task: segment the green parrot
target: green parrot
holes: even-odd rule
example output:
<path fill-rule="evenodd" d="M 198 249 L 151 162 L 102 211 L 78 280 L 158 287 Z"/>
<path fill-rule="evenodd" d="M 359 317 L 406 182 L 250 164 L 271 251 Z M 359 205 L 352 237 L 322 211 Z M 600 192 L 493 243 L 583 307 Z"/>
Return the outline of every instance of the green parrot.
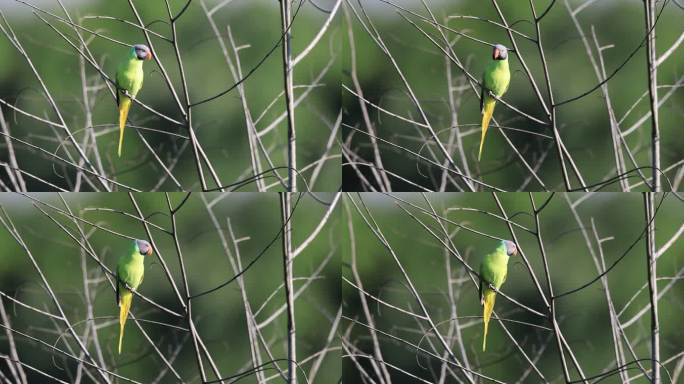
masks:
<path fill-rule="evenodd" d="M 142 87 L 143 83 L 144 73 L 142 67 L 143 61 L 152 59 L 152 54 L 149 48 L 143 44 L 137 44 L 132 46 L 126 58 L 119 64 L 115 78 L 117 90 L 117 103 L 119 111 L 119 122 L 120 134 L 118 148 L 118 156 L 121 156 L 124 131 L 126 120 L 131 103 L 131 99 L 124 94 L 123 90 L 127 91 L 130 96 L 135 97 Z"/>
<path fill-rule="evenodd" d="M 123 255 L 119 258 L 117 268 L 117 274 L 116 296 L 120 311 L 119 317 L 120 329 L 118 348 L 118 353 L 121 353 L 124 329 L 130 308 L 133 296 L 132 290 L 137 290 L 143 280 L 144 274 L 144 262 L 145 256 L 151 256 L 153 253 L 153 249 L 147 240 L 134 240 L 131 249 L 127 255 Z"/>
<path fill-rule="evenodd" d="M 496 291 L 490 288 L 489 285 L 494 286 L 498 291 L 506 280 L 509 257 L 517 255 L 517 247 L 514 242 L 506 240 L 502 240 L 494 252 L 485 256 L 480 267 L 480 279 L 479 292 L 481 305 L 484 305 L 483 314 L 484 328 L 482 350 L 486 351 L 486 340 L 488 329 L 488 325 L 493 309 L 496 295 Z"/>
<path fill-rule="evenodd" d="M 508 49 L 504 46 L 500 44 L 495 44 L 493 50 L 492 61 L 486 67 L 483 76 L 481 92 L 480 107 L 482 115 L 482 129 L 481 138 L 478 155 L 478 161 L 480 160 L 484 141 L 491 117 L 492 117 L 496 101 L 493 97 L 489 96 L 489 92 L 500 98 L 504 95 L 508 88 L 510 81 L 510 74 L 508 60 Z"/>

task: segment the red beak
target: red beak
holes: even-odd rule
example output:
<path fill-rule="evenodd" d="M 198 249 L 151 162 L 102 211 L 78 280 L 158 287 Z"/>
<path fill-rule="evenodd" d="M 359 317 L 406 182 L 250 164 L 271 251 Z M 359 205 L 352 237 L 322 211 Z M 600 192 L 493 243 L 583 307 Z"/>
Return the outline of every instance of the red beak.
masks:
<path fill-rule="evenodd" d="M 493 59 L 496 60 L 500 57 L 500 50 L 497 48 L 495 48 L 493 52 Z"/>
<path fill-rule="evenodd" d="M 148 54 L 145 59 L 145 60 L 149 61 L 150 59 L 151 61 L 153 56 L 151 51 L 150 50 Z"/>
<path fill-rule="evenodd" d="M 146 252 L 146 256 L 152 256 L 153 254 L 153 250 L 151 246 L 150 246 L 147 253 Z"/>

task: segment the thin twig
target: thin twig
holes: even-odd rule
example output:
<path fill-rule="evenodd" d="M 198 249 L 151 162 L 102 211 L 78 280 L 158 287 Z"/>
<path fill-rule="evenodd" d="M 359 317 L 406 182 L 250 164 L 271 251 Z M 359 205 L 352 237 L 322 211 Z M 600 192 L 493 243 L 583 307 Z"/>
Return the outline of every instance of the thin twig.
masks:
<path fill-rule="evenodd" d="M 288 362 L 287 381 L 288 384 L 293 384 L 297 383 L 296 360 L 296 337 L 293 281 L 293 258 L 292 247 L 291 192 L 280 192 L 280 204 L 283 229 L 282 242 L 282 246 L 284 273 L 285 295 L 287 310 L 287 358 Z"/>
<path fill-rule="evenodd" d="M 646 245 L 647 263 L 647 270 L 651 316 L 651 366 L 652 372 L 650 380 L 652 384 L 661 384 L 660 369 L 660 331 L 658 311 L 658 298 L 656 258 L 656 243 L 655 234 L 656 230 L 655 209 L 655 194 L 651 192 L 643 194 L 644 205 L 645 209 L 645 220 L 647 227 Z"/>

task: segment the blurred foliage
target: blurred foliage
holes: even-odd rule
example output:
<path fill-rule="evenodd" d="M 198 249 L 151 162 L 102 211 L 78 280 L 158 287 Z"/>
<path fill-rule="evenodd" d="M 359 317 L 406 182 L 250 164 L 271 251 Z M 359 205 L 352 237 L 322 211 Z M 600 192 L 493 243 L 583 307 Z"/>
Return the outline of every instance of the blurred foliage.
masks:
<path fill-rule="evenodd" d="M 499 241 L 471 231 L 506 239 L 512 238 L 506 223 L 493 215 L 502 215 L 490 194 L 433 193 L 425 195 L 397 193 L 395 197 L 365 193 L 351 196 L 363 212 L 363 200 L 415 286 L 442 335 L 446 335 L 451 317 L 447 278 L 452 287 L 464 345 L 472 368 L 476 371 L 507 383 L 515 383 L 530 366 L 510 341 L 496 320 L 490 322 L 486 353 L 481 351 L 482 313 L 477 288 L 468 277 L 461 262 L 424 228 L 398 206 L 405 208 L 444 240 L 442 229 L 430 215 L 410 206 L 415 205 L 430 211 L 425 199 L 429 200 L 439 215 L 453 221 L 445 224 L 459 253 L 474 270 L 478 271 L 482 257 L 496 248 Z M 624 323 L 646 307 L 645 315 L 624 331 L 638 358 L 650 359 L 650 317 L 647 278 L 646 240 L 640 238 L 646 225 L 642 194 L 606 193 L 587 195 L 572 193 L 567 196 L 576 205 L 581 225 L 575 219 L 565 196 L 557 193 L 540 214 L 541 234 L 549 265 L 554 294 L 560 294 L 579 287 L 595 278 L 598 271 L 581 231 L 586 230 L 594 250 L 599 248 L 592 231 L 592 224 L 600 237 L 606 268 L 616 264 L 606 275 L 616 312 L 626 308 L 619 318 Z M 615 368 L 615 357 L 608 306 L 603 286 L 600 280 L 577 292 L 555 300 L 558 323 L 587 377 Z M 400 308 L 423 314 L 391 254 L 368 227 L 347 196 L 345 204 L 352 216 L 344 213 L 344 220 L 353 225 L 357 269 L 365 292 Z M 433 335 L 427 339 L 428 323 L 412 317 L 367 298 L 375 328 L 390 335 L 378 334 L 384 361 L 432 383 L 432 372 L 439 372 L 439 361 L 392 337 L 401 338 L 442 356 L 443 349 Z M 684 331 L 678 326 L 684 304 L 684 286 L 681 281 L 684 270 L 684 242 L 679 238 L 657 261 L 658 287 L 662 297 L 659 301 L 661 359 L 671 372 L 681 358 L 666 360 L 683 352 Z M 506 322 L 506 326 L 531 359 L 545 346 L 537 365 L 548 381 L 562 381 L 562 371 L 555 341 L 551 332 L 516 323 Z M 510 259 L 507 280 L 501 291 L 523 304 L 545 313 L 545 306 L 523 260 L 519 257 Z M 656 244 L 659 249 L 681 229 L 684 210 L 680 201 L 668 194 L 658 210 L 656 220 Z M 508 193 L 498 195 L 509 219 L 534 231 L 534 218 L 528 194 Z M 545 293 L 547 288 L 542 258 L 536 236 L 515 227 L 518 243 Z M 548 327 L 550 323 L 499 296 L 494 310 L 502 317 Z M 357 289 L 343 280 L 344 316 L 368 325 Z M 364 353 L 373 355 L 368 328 L 355 324 L 347 337 Z M 352 273 L 351 242 L 345 241 L 343 255 L 343 277 L 358 285 Z M 346 382 L 359 382 L 359 374 L 351 360 L 346 357 L 342 366 Z M 415 383 L 420 382 L 388 367 L 394 383 Z M 551 195 L 539 193 L 533 195 L 537 208 Z M 533 372 L 523 383 L 539 383 L 539 377 Z M 628 371 L 630 377 L 641 372 L 633 363 Z M 456 339 L 452 339 L 453 351 L 461 358 Z M 368 359 L 357 358 L 372 373 Z M 617 383 L 619 378 L 615 376 L 600 382 Z M 571 366 L 573 380 L 580 378 Z M 447 277 L 446 262 L 450 265 L 451 275 Z M 634 359 L 625 347 L 628 362 Z M 643 377 L 632 383 L 648 383 Z M 656 195 L 656 206 L 664 196 Z M 670 382 L 663 370 L 663 382 Z M 348 223 L 343 230 L 348 236 Z"/>
<path fill-rule="evenodd" d="M 454 64 L 449 65 L 455 88 L 467 87 L 462 98 L 455 89 L 456 111 L 449 108 L 445 54 L 405 18 L 409 19 L 440 43 L 444 41 L 434 25 L 409 12 L 430 18 L 422 2 L 412 0 L 360 1 L 416 95 L 442 142 L 446 143 L 451 129 L 453 113 L 457 116 L 471 172 L 486 182 L 507 190 L 516 190 L 529 173 L 494 126 L 488 134 L 481 163 L 476 161 L 481 119 L 478 98 L 463 79 L 463 72 Z M 603 93 L 598 89 L 584 98 L 558 107 L 557 118 L 560 134 L 588 185 L 616 175 L 608 111 Z M 541 21 L 542 44 L 548 64 L 555 102 L 559 102 L 586 92 L 599 82 L 585 47 L 566 6 L 576 9 L 586 0 L 558 0 Z M 645 21 L 643 1 L 604 0 L 589 2 L 589 6 L 576 15 L 597 61 L 598 56 L 592 32 L 601 46 L 606 74 L 613 73 L 644 40 Z M 390 61 L 361 25 L 353 13 L 349 12 L 356 47 L 357 73 L 365 98 L 372 103 L 392 112 L 415 120 L 421 120 L 419 111 L 411 101 L 404 85 Z M 483 20 L 456 18 L 465 15 L 502 22 L 491 1 L 464 0 L 456 1 L 425 2 L 441 24 L 484 41 L 512 46 L 506 30 Z M 630 108 L 635 107 L 619 126 L 624 131 L 650 111 L 647 90 L 646 50 L 642 47 L 607 85 L 616 119 L 622 118 Z M 524 112 L 543 120 L 546 116 L 518 57 L 522 54 L 544 97 L 548 95 L 537 44 L 515 34 L 520 53 L 510 53 L 511 83 L 504 99 Z M 680 133 L 684 99 L 681 89 L 676 89 L 660 108 L 662 169 L 684 159 L 684 139 Z M 509 137 L 528 162 L 534 166 L 544 150 L 551 149 L 537 173 L 551 191 L 564 187 L 558 158 L 551 139 L 509 129 Z M 378 136 L 432 159 L 424 141 L 432 142 L 427 131 L 368 106 L 371 119 Z M 435 188 L 430 176 L 441 174 L 441 170 L 394 146 L 379 143 L 385 168 L 419 185 Z M 491 47 L 446 31 L 455 52 L 468 71 L 479 81 L 485 66 L 491 56 Z M 657 53 L 660 57 L 681 35 L 684 18 L 684 9 L 670 2 L 658 2 L 658 11 L 665 6 L 657 22 Z M 532 38 L 536 36 L 529 1 L 498 1 L 508 25 Z M 659 93 L 661 100 L 684 75 L 684 46 L 680 45 L 658 68 Z M 651 119 L 645 119 L 640 128 L 625 139 L 640 166 L 650 165 Z M 498 105 L 493 116 L 504 126 L 550 135 L 552 129 L 533 122 L 502 105 Z M 344 90 L 345 123 L 366 132 L 358 98 Z M 368 162 L 375 158 L 367 135 L 345 128 L 342 137 L 354 137 L 349 146 Z M 364 190 L 357 173 L 347 165 L 342 173 L 346 190 Z M 344 60 L 343 84 L 355 91 L 350 75 L 351 59 L 348 53 Z M 410 191 L 418 188 L 391 176 L 394 191 Z M 538 16 L 553 1 L 533 1 Z M 541 186 L 533 180 L 524 190 L 542 190 Z M 374 180 L 368 167 L 359 167 L 369 180 Z M 443 157 L 433 142 L 432 148 L 440 162 Z M 457 164 L 461 165 L 460 156 L 452 153 Z M 641 180 L 632 172 L 631 183 Z M 627 158 L 627 170 L 635 168 Z M 362 18 L 361 7 L 354 5 Z M 347 34 L 345 52 L 349 51 Z"/>
<path fill-rule="evenodd" d="M 232 278 L 235 274 L 215 226 L 211 222 L 202 199 L 213 202 L 213 211 L 234 257 L 238 248 L 243 268 L 255 261 L 243 275 L 249 304 L 259 323 L 264 321 L 285 305 L 281 240 L 278 236 L 281 226 L 279 198 L 277 194 L 208 194 L 193 194 L 176 215 L 178 237 L 191 295 L 200 294 Z M 84 273 L 87 273 L 93 314 L 107 367 L 118 374 L 149 384 L 165 367 L 130 318 L 127 325 L 122 355 L 117 355 L 118 315 L 114 291 L 99 265 L 82 251 L 76 243 L 51 220 L 59 222 L 81 241 L 73 222 L 54 209 L 67 210 L 58 196 L 43 194 L 27 196 L 0 194 L 0 204 L 20 232 L 76 332 L 82 335 L 89 320 L 84 293 Z M 315 359 L 309 357 L 324 348 L 340 302 L 339 257 L 332 240 L 339 223 L 334 214 L 322 231 L 294 261 L 295 289 L 309 286 L 297 297 L 295 307 L 298 360 L 307 373 Z M 234 281 L 222 288 L 192 300 L 193 318 L 198 331 L 224 378 L 251 368 L 251 357 L 244 305 L 238 284 Z M 62 194 L 73 214 L 101 228 L 80 222 L 103 265 L 115 271 L 117 258 L 129 250 L 130 240 L 108 233 L 108 229 L 138 238 L 147 238 L 143 225 L 130 215 L 138 216 L 129 197 L 124 194 Z M 37 308 L 53 313 L 58 313 L 29 258 L 4 227 L 0 229 L 0 291 Z M 180 291 L 184 292 L 178 256 L 171 236 L 157 229 L 151 229 L 158 252 L 146 261 L 145 279 L 139 290 L 141 294 L 177 312 L 183 311 L 160 263 L 162 257 Z M 191 341 L 182 331 L 158 324 L 140 323 L 167 359 L 180 343 L 185 343 L 173 365 L 186 382 L 199 382 L 199 374 Z M 62 349 L 77 348 L 72 338 L 65 333 L 60 338 L 54 328 L 64 329 L 64 325 L 4 299 L 4 304 L 14 328 Z M 72 381 L 77 363 L 27 338 L 14 334 L 20 358 L 25 362 L 67 381 Z M 327 208 L 307 195 L 302 195 L 293 215 L 293 245 L 298 246 L 319 223 Z M 164 194 L 133 194 L 147 220 L 168 230 L 172 230 Z M 284 311 L 262 331 L 263 342 L 268 343 L 275 359 L 286 358 L 287 320 Z M 136 317 L 187 328 L 187 322 L 158 309 L 136 297 L 131 309 Z M 340 380 L 340 350 L 328 350 L 315 382 L 330 383 Z M 7 337 L 4 330 L 0 333 L 0 353 L 8 353 Z M 180 204 L 185 194 L 171 194 L 172 206 Z M 44 382 L 40 375 L 28 371 L 32 382 Z M 270 364 L 266 369 L 267 378 L 278 373 Z M 333 195 L 319 194 L 322 201 L 332 201 Z M 168 371 L 162 382 L 176 382 Z M 229 224 L 238 244 L 230 241 Z M 255 383 L 251 375 L 239 382 Z M 205 360 L 205 369 L 212 379 L 211 369 Z M 263 361 L 272 360 L 262 349 Z M 91 338 L 89 350 L 95 353 Z M 256 258 L 270 244 L 263 256 Z"/>
<path fill-rule="evenodd" d="M 78 45 L 78 39 L 70 26 L 49 15 L 17 2 L 3 1 L 0 7 L 51 92 L 72 132 L 81 141 L 86 128 L 79 54 L 38 16 L 42 17 Z M 300 169 L 320 159 L 323 154 L 340 107 L 339 81 L 338 24 L 334 22 L 324 36 L 294 71 L 295 96 L 300 96 L 308 89 L 301 86 L 314 84 L 310 94 L 296 108 L 298 163 Z M 198 138 L 224 185 L 246 178 L 251 165 L 245 113 L 236 89 L 224 96 L 193 108 L 192 120 Z M 127 128 L 122 158 L 116 158 L 116 143 L 118 139 L 118 114 L 114 97 L 105 89 L 103 79 L 95 69 L 86 64 L 89 90 L 96 93 L 92 107 L 92 120 L 105 170 L 119 181 L 143 190 L 152 190 L 162 171 L 131 127 Z M 177 24 L 178 43 L 189 88 L 190 101 L 197 102 L 224 91 L 235 83 L 216 36 L 202 7 L 209 9 L 222 2 L 217 0 L 192 2 Z M 229 40 L 231 35 L 239 49 L 241 69 L 243 77 L 278 44 L 281 37 L 279 5 L 273 1 L 231 2 L 212 15 L 233 63 L 235 59 Z M 57 117 L 43 95 L 42 89 L 26 62 L 4 35 L 0 35 L 0 98 L 41 117 L 57 121 Z M 282 51 L 278 45 L 264 62 L 244 83 L 249 112 L 254 120 L 261 117 L 255 128 L 260 132 L 284 113 Z M 76 23 L 101 34 L 131 44 L 146 42 L 142 31 L 120 21 L 138 22 L 127 1 L 67 1 L 67 10 Z M 185 140 L 165 133 L 187 136 L 188 131 L 153 114 L 133 104 L 128 121 L 162 132 L 140 131 L 168 166 Z M 158 66 L 153 61 L 144 64 L 145 83 L 137 97 L 147 105 L 180 121 L 182 116 Z M 54 140 L 56 134 L 52 128 L 2 106 L 12 135 L 65 156 L 64 151 Z M 15 143 L 21 150 L 17 158 L 21 167 L 67 189 L 75 174 L 73 167 L 65 171 L 59 161 Z M 296 15 L 293 27 L 293 55 L 297 55 L 311 42 L 327 18 L 327 14 L 304 2 Z M 80 30 L 107 75 L 113 78 L 119 61 L 128 53 L 128 48 Z M 171 33 L 166 6 L 163 1 L 134 1 L 136 8 L 149 29 L 170 38 Z M 183 100 L 180 75 L 173 45 L 153 35 L 154 53 L 164 65 L 179 97 Z M 273 131 L 263 136 L 264 149 L 268 150 L 275 166 L 286 166 L 286 123 L 284 118 Z M 199 189 L 199 181 L 192 150 L 187 146 L 173 172 L 185 189 Z M 341 175 L 340 161 L 338 157 L 327 160 L 313 189 L 320 191 L 334 191 L 339 188 Z M 40 8 L 62 18 L 66 18 L 57 1 L 38 2 Z M 170 0 L 172 13 L 177 14 L 185 4 L 186 0 Z M 30 190 L 45 190 L 46 185 L 30 178 Z M 178 190 L 176 186 L 167 179 L 160 190 Z M 263 169 L 271 168 L 262 157 Z M 304 174 L 307 179 L 311 177 L 310 167 Z M 91 18 L 104 15 L 115 19 Z M 8 160 L 3 150 L 0 161 Z M 244 189 L 255 189 L 253 182 Z M 268 177 L 267 185 L 276 180 Z"/>

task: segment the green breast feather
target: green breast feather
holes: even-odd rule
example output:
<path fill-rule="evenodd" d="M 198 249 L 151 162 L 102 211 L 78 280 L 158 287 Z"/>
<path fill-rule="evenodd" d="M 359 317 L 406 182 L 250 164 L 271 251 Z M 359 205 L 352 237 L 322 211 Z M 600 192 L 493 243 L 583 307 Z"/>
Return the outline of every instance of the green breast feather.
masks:
<path fill-rule="evenodd" d="M 141 284 L 144 271 L 144 256 L 138 253 L 130 256 L 121 258 L 119 262 L 117 270 L 120 280 L 126 283 L 130 288 L 136 289 Z"/>
<path fill-rule="evenodd" d="M 482 264 L 480 273 L 483 279 L 490 283 L 498 289 L 501 287 L 506 277 L 507 271 L 508 257 L 505 253 L 495 252 L 485 256 Z"/>
<path fill-rule="evenodd" d="M 116 81 L 120 88 L 127 90 L 129 94 L 135 97 L 142 87 L 144 74 L 142 67 L 142 61 L 138 60 L 127 60 L 120 65 L 116 75 Z"/>
<path fill-rule="evenodd" d="M 509 86 L 510 80 L 510 74 L 508 66 L 508 60 L 496 60 L 489 63 L 484 73 L 484 86 L 498 97 L 503 96 Z"/>

